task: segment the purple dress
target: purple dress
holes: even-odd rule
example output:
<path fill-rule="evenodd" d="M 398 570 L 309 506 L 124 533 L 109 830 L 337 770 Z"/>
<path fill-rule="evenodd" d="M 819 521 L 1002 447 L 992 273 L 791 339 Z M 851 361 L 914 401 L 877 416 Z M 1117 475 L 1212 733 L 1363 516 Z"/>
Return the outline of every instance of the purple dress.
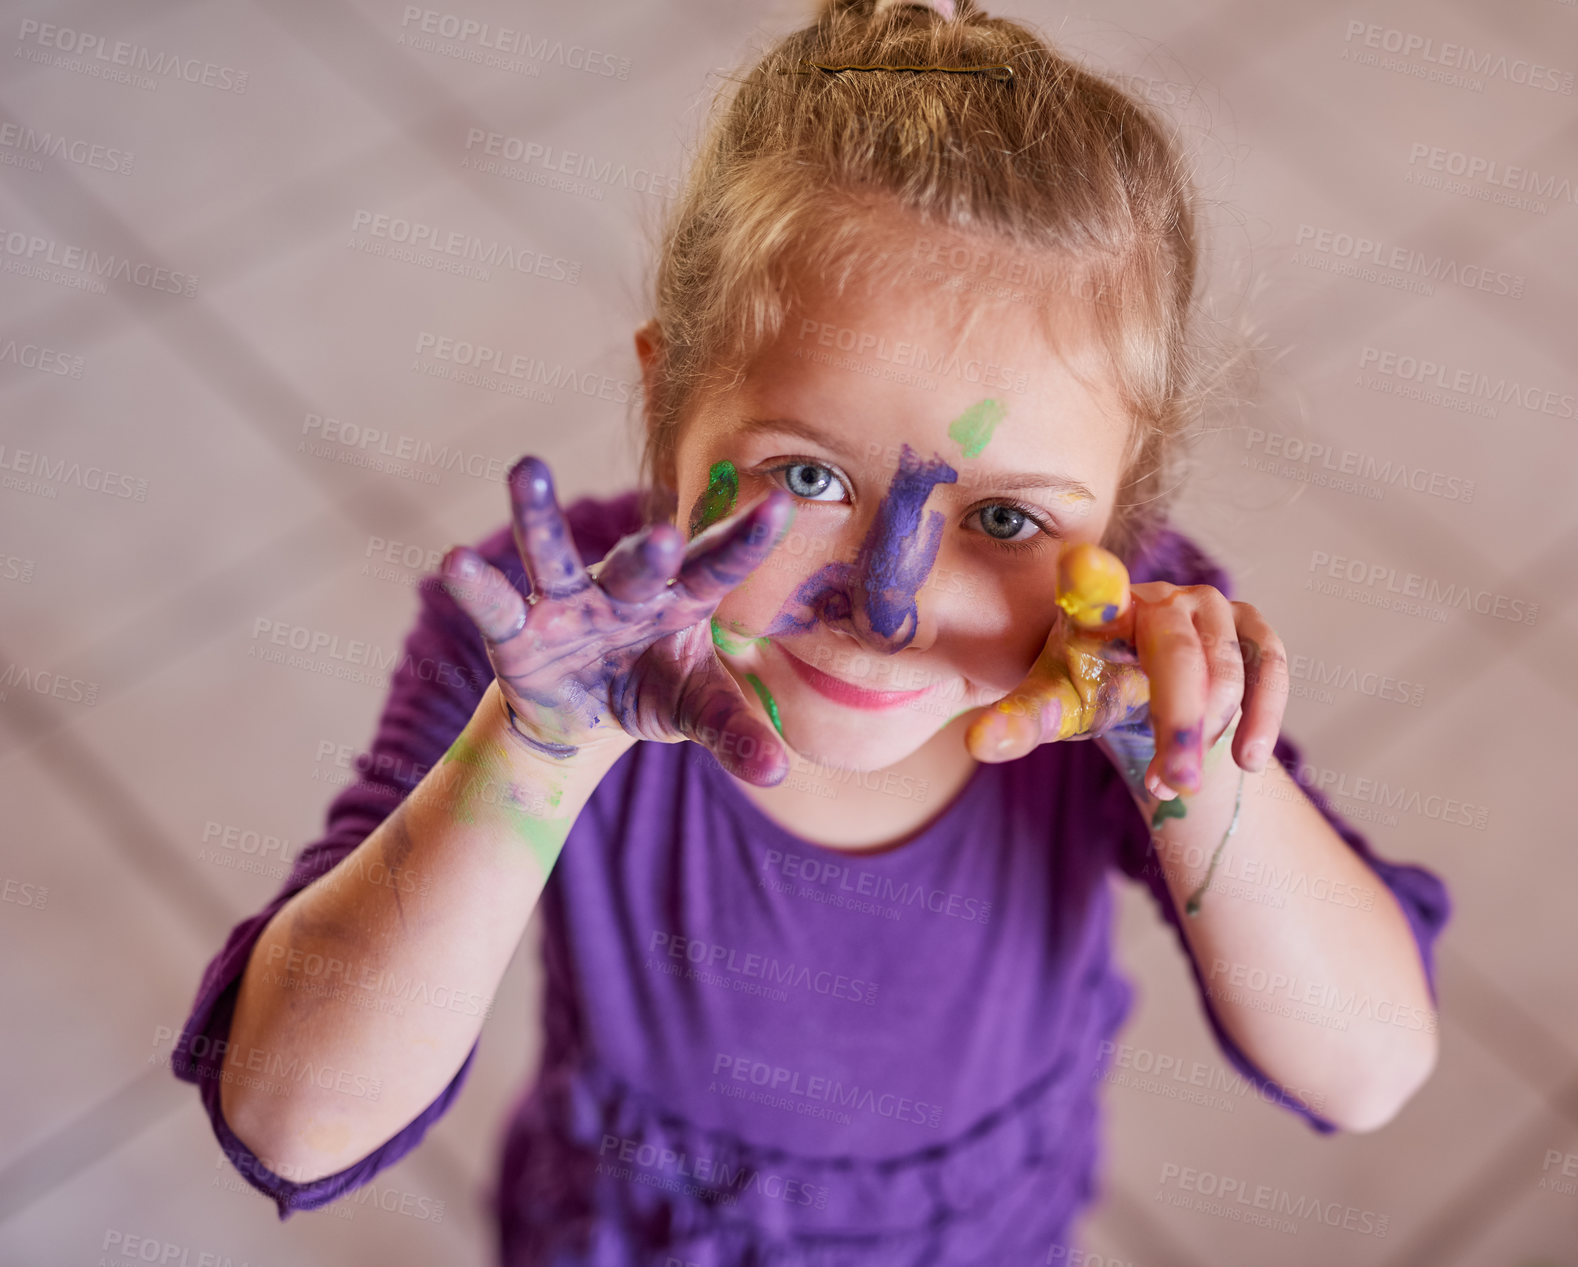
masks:
<path fill-rule="evenodd" d="M 979 766 L 939 816 L 900 846 L 862 857 L 804 841 L 769 819 L 699 745 L 638 743 L 613 766 L 574 825 L 541 899 L 546 974 L 543 1066 L 510 1123 L 495 1197 L 502 1264 L 517 1266 L 959 1265 L 1041 1261 L 1098 1193 L 1099 1082 L 1132 994 L 1111 960 L 1112 868 L 1146 884 L 1200 980 L 1150 848 L 1149 832 L 1115 769 L 1093 742 L 1045 744 L 1018 762 Z M 472 1057 L 429 1108 L 368 1156 L 337 1174 L 299 1185 L 270 1173 L 230 1131 L 220 1112 L 216 1044 L 228 1036 L 238 982 L 259 933 L 287 898 L 333 866 L 391 812 L 464 727 L 492 676 L 476 629 L 430 576 L 370 753 L 358 759 L 360 778 L 332 801 L 323 838 L 302 851 L 279 895 L 235 930 L 205 973 L 173 1060 L 176 1075 L 197 1084 L 223 1151 L 281 1213 L 319 1207 L 364 1183 L 417 1145 L 463 1085 Z M 1383 860 L 1306 785 L 1310 798 L 1402 904 L 1434 990 L 1433 942 L 1451 913 L 1447 889 L 1431 871 Z M 1229 579 L 1185 537 L 1168 530 L 1131 561 L 1133 577 L 1230 587 Z M 588 564 L 640 523 L 634 492 L 610 500 L 580 499 L 566 513 Z M 1201 995 L 1219 1046 L 1239 1073 L 1322 1132 L 1337 1129 L 1262 1076 L 1222 1029 Z M 507 525 L 477 547 L 525 592 L 526 580 Z M 1275 755 L 1296 773 L 1300 750 L 1282 738 Z M 923 785 L 889 778 L 892 795 L 924 797 Z M 423 662 L 459 666 L 444 678 L 418 674 Z"/>

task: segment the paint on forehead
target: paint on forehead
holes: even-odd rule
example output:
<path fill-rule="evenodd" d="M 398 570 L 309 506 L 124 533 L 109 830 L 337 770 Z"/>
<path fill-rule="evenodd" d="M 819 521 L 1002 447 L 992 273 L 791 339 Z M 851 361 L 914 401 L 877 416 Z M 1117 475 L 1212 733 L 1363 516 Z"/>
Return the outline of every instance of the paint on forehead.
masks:
<path fill-rule="evenodd" d="M 973 458 L 979 455 L 991 440 L 994 430 L 1006 415 L 1006 408 L 1001 402 L 994 399 L 984 399 L 968 409 L 949 425 L 948 436 L 960 445 L 964 457 Z"/>
<path fill-rule="evenodd" d="M 691 538 L 734 511 L 737 503 L 739 486 L 737 469 L 731 461 L 725 459 L 711 465 L 707 486 L 692 507 L 688 523 Z"/>
<path fill-rule="evenodd" d="M 778 734 L 782 737 L 782 729 L 779 709 L 769 690 L 756 674 L 745 674 L 746 679 L 754 689 Z"/>

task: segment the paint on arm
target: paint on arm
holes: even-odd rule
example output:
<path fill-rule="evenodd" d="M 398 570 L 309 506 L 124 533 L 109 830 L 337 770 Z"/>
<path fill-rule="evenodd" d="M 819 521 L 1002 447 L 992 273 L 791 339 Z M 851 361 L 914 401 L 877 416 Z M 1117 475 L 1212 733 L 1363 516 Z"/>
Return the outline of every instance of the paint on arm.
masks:
<path fill-rule="evenodd" d="M 441 769 L 464 769 L 463 782 L 450 794 L 454 816 L 463 823 L 476 824 L 478 804 L 484 805 L 518 839 L 525 843 L 545 873 L 550 873 L 566 840 L 571 823 L 563 818 L 548 818 L 545 809 L 559 805 L 564 788 L 555 778 L 540 788 L 525 786 L 508 777 L 512 770 L 503 746 L 495 748 L 482 740 L 472 739 L 462 731 L 440 761 Z"/>

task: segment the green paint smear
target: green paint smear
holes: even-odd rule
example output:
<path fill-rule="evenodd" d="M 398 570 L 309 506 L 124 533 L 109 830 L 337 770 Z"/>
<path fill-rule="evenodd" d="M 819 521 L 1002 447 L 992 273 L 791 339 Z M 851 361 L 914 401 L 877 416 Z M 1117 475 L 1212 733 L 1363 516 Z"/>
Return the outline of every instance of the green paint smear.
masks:
<path fill-rule="evenodd" d="M 1006 415 L 1006 406 L 994 399 L 985 399 L 968 409 L 951 424 L 948 431 L 949 437 L 959 444 L 965 457 L 972 458 L 980 454 L 988 444 L 996 427 Z"/>
<path fill-rule="evenodd" d="M 571 824 L 563 820 L 543 819 L 518 806 L 504 802 L 502 798 L 489 806 L 500 813 L 506 827 L 528 846 L 546 875 L 551 873 L 567 837 Z M 444 764 L 457 764 L 469 767 L 477 779 L 497 779 L 499 766 L 481 747 L 461 732 L 442 759 Z M 461 791 L 452 801 L 455 818 L 469 825 L 476 823 L 475 803 L 479 799 L 470 795 L 470 788 Z M 563 794 L 563 787 L 555 783 L 548 798 L 550 804 L 557 806 Z"/>
<path fill-rule="evenodd" d="M 727 654 L 734 655 L 741 655 L 755 645 L 764 644 L 769 640 L 765 637 L 744 637 L 738 642 L 729 635 L 737 631 L 725 631 L 717 617 L 713 616 L 710 622 L 712 638 L 715 646 Z"/>
<path fill-rule="evenodd" d="M 708 482 L 705 491 L 692 510 L 689 528 L 692 537 L 725 517 L 735 509 L 738 498 L 738 478 L 737 469 L 731 461 L 725 459 L 716 463 L 710 468 Z"/>
<path fill-rule="evenodd" d="M 746 674 L 746 679 L 753 687 L 767 712 L 776 731 L 782 738 L 782 731 L 779 711 L 775 701 L 764 683 L 755 674 Z"/>
<path fill-rule="evenodd" d="M 1168 801 L 1159 801 L 1151 821 L 1152 830 L 1159 828 L 1166 820 L 1176 818 L 1181 819 L 1186 816 L 1186 809 L 1183 796 L 1179 795 Z"/>

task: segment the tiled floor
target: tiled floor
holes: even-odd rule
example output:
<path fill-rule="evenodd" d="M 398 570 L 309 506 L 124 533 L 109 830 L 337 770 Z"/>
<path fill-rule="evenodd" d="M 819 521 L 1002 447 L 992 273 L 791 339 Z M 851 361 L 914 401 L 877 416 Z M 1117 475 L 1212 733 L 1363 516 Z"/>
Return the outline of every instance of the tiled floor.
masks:
<path fill-rule="evenodd" d="M 629 60 L 624 79 L 529 57 L 499 69 L 412 44 L 407 6 L 357 1 L 124 5 L 67 0 L 30 20 L 248 75 L 244 93 L 161 76 L 153 88 L 106 78 L 101 61 L 49 47 L 24 13 L 6 24 L 0 120 L 118 152 L 116 171 L 0 141 L 0 340 L 55 349 L 68 374 L 0 358 L 4 445 L 115 474 L 0 489 L 0 761 L 4 1099 L 0 1101 L 0 1262 L 89 1263 L 129 1236 L 241 1263 L 491 1263 L 487 1194 L 501 1118 L 535 1061 L 536 938 L 528 936 L 506 981 L 466 1095 L 421 1148 L 379 1180 L 395 1195 L 280 1222 L 222 1161 L 194 1094 L 163 1065 L 204 964 L 233 922 L 262 905 L 281 878 L 217 863 L 204 838 L 227 826 L 278 838 L 285 857 L 316 836 L 348 749 L 370 736 L 383 691 L 257 661 L 257 630 L 271 620 L 396 648 L 415 612 L 411 585 L 451 543 L 477 539 L 503 519 L 503 486 L 458 470 L 383 471 L 352 463 L 367 428 L 461 449 L 478 471 L 534 450 L 552 462 L 564 499 L 633 482 L 626 407 L 563 389 L 526 399 L 421 372 L 425 338 L 463 338 L 631 383 L 649 232 L 664 201 L 609 185 L 572 193 L 466 168 L 468 130 L 494 131 L 677 175 L 716 76 L 807 13 L 799 2 L 521 6 L 481 0 L 441 13 L 520 28 Z M 1028 0 L 1010 9 L 1165 104 L 1195 145 L 1217 239 L 1210 266 L 1252 308 L 1277 356 L 1243 425 L 1205 442 L 1179 520 L 1222 558 L 1297 653 L 1422 685 L 1418 707 L 1313 682 L 1286 720 L 1313 765 L 1479 806 L 1479 825 L 1338 798 L 1384 855 L 1436 868 L 1451 883 L 1458 913 L 1439 954 L 1443 1059 L 1431 1084 L 1381 1133 L 1324 1138 L 1250 1094 L 1194 1104 L 1136 1085 L 1110 1085 L 1106 1194 L 1083 1232 L 1087 1267 L 1235 1264 L 1546 1267 L 1578 1263 L 1578 1198 L 1549 1162 L 1578 1153 L 1578 984 L 1570 830 L 1560 806 L 1578 631 L 1575 394 L 1578 390 L 1578 7 L 1558 0 L 1351 5 L 1132 1 L 1081 9 Z M 1122 953 L 1141 995 L 1125 1040 L 1137 1050 L 1221 1066 L 1172 936 L 1132 888 L 1123 895 Z M 1365 1210 L 1385 1236 L 1305 1222 L 1275 1231 L 1160 1203 L 1158 1176 L 1170 1161 Z M 537 249 L 576 268 L 575 284 L 515 273 L 469 278 L 357 248 L 380 214 Z M 1454 608 L 1440 621 L 1307 586 L 1320 555 L 1353 557 L 1540 606 L 1532 624 Z M 115 280 L 97 294 L 73 271 L 23 276 L 20 233 L 196 275 L 191 295 Z M 1330 230 L 1517 277 L 1516 295 L 1378 269 L 1354 273 L 1314 244 Z M 1440 475 L 1435 492 L 1363 479 L 1345 488 L 1272 451 L 1293 437 Z M 1402 355 L 1521 384 L 1524 398 L 1487 407 L 1458 392 L 1424 395 L 1381 367 Z M 1556 178 L 1535 208 L 1482 178 L 1443 188 L 1426 147 Z M 1446 43 L 1493 57 L 1476 84 L 1442 77 Z M 14 684 L 46 670 L 67 685 L 53 697 Z M 1551 69 L 1550 90 L 1522 82 L 1530 62 Z"/>

